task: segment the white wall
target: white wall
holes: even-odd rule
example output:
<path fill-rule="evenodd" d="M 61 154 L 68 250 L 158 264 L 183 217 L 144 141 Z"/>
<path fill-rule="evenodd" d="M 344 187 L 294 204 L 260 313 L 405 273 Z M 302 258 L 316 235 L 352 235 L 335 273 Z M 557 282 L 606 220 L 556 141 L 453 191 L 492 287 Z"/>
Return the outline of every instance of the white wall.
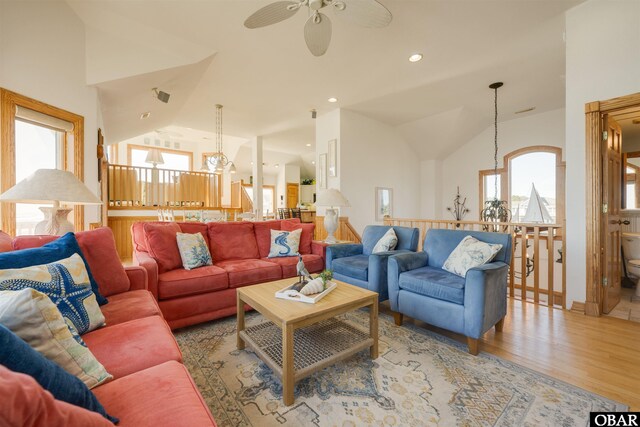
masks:
<path fill-rule="evenodd" d="M 341 215 L 349 217 L 350 222 L 360 234 L 366 225 L 375 224 L 375 187 L 388 187 L 393 189 L 393 216 L 414 218 L 420 214 L 420 164 L 417 153 L 409 146 L 396 129 L 386 124 L 348 110 L 340 110 L 340 129 L 338 166 L 339 170 L 340 190 L 350 202 L 352 207 L 342 209 Z"/>
<path fill-rule="evenodd" d="M 442 195 L 443 184 L 442 181 L 442 160 L 428 160 L 420 162 L 420 187 L 421 191 L 420 198 L 420 218 L 436 219 L 440 219 L 443 204 Z"/>
<path fill-rule="evenodd" d="M 479 220 L 479 170 L 488 169 L 493 169 L 494 129 L 491 125 L 463 146 L 442 161 L 442 187 L 440 208 L 439 212 L 440 218 L 447 219 L 453 218 L 446 208 L 452 206 L 458 185 L 461 196 L 467 198 L 466 207 L 471 210 L 464 219 L 469 220 Z M 498 142 L 499 146 L 498 161 L 498 168 L 503 168 L 503 155 L 520 148 L 537 145 L 549 145 L 563 148 L 563 157 L 565 142 L 565 109 L 559 109 L 498 123 Z M 423 208 L 430 203 L 423 201 Z M 423 192 L 424 197 L 429 195 Z"/>
<path fill-rule="evenodd" d="M 327 188 L 333 188 L 340 189 L 340 179 L 341 175 L 340 171 L 342 167 L 340 144 L 340 108 L 325 114 L 318 115 L 316 122 L 316 194 L 320 194 L 321 190 L 319 180 L 321 175 L 320 168 L 320 155 L 328 153 L 328 140 L 336 139 L 338 143 L 337 161 L 338 161 L 338 177 L 327 177 Z M 317 206 L 316 211 L 318 216 L 324 216 L 326 207 Z"/>
<path fill-rule="evenodd" d="M 567 219 L 567 303 L 570 308 L 572 301 L 586 301 L 586 219 L 584 214 L 586 205 L 585 170 L 585 124 L 584 105 L 589 102 L 604 100 L 640 91 L 640 26 L 637 21 L 640 16 L 640 3 L 636 0 L 619 0 L 614 2 L 605 0 L 591 0 L 568 11 L 566 17 L 566 99 Z"/>
<path fill-rule="evenodd" d="M 0 1 L 0 86 L 7 89 L 69 111 L 84 117 L 85 184 L 97 195 L 99 195 L 96 154 L 98 118 L 98 110 L 97 90 L 85 85 L 85 34 L 83 24 L 65 2 L 37 1 Z M 85 210 L 85 226 L 99 218 L 99 207 L 87 206 Z"/>
<path fill-rule="evenodd" d="M 286 185 L 288 183 L 300 183 L 300 167 L 296 165 L 284 165 L 284 167 L 279 167 L 280 170 L 277 177 L 276 192 L 276 204 L 277 208 L 282 208 L 286 207 L 287 202 Z"/>

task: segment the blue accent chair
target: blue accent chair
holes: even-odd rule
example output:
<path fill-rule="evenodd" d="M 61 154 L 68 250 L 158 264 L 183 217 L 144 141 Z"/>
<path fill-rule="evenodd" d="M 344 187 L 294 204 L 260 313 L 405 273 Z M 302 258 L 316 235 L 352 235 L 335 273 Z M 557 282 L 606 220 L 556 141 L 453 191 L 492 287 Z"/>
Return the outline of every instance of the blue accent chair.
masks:
<path fill-rule="evenodd" d="M 364 228 L 361 244 L 341 244 L 328 246 L 326 250 L 326 268 L 333 271 L 333 277 L 338 280 L 352 284 L 378 293 L 380 302 L 388 299 L 387 273 L 388 257 L 395 254 L 415 252 L 418 246 L 419 232 L 417 228 L 371 225 Z M 391 228 L 395 231 L 398 242 L 395 250 L 375 254 L 371 253 L 378 240 Z"/>
<path fill-rule="evenodd" d="M 432 229 L 427 232 L 424 243 L 424 251 L 396 255 L 389 257 L 388 276 L 389 298 L 396 325 L 401 326 L 403 314 L 444 329 L 466 335 L 469 352 L 475 356 L 478 352 L 478 339 L 493 326 L 500 332 L 507 312 L 507 278 L 511 255 L 512 238 L 510 234 L 456 230 Z M 441 269 L 448 257 L 464 237 L 469 235 L 484 242 L 504 245 L 491 262 L 469 270 L 464 278 Z"/>

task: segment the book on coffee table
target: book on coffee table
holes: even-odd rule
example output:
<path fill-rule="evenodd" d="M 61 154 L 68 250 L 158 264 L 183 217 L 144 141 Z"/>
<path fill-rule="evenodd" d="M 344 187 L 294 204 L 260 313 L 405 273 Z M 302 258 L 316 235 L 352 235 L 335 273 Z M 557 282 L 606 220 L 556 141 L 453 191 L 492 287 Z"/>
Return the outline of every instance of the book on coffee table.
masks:
<path fill-rule="evenodd" d="M 314 304 L 315 303 L 323 298 L 333 290 L 337 287 L 337 283 L 333 281 L 330 281 L 327 287 L 324 291 L 315 294 L 305 295 L 292 289 L 293 284 L 282 289 L 276 292 L 275 295 L 276 298 L 291 300 Z"/>

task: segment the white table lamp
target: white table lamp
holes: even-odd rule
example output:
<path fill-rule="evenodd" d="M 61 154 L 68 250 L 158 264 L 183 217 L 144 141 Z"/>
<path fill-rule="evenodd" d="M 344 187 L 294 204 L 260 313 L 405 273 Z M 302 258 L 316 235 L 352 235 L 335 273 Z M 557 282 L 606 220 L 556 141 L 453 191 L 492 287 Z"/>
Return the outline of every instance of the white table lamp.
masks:
<path fill-rule="evenodd" d="M 158 149 L 154 148 L 153 148 L 149 150 L 145 159 L 145 163 L 149 163 L 153 165 L 153 168 L 157 168 L 158 163 L 159 164 L 164 164 L 164 160 L 162 154 Z"/>
<path fill-rule="evenodd" d="M 324 225 L 328 234 L 325 240 L 326 243 L 332 244 L 338 242 L 334 234 L 338 227 L 338 213 L 336 207 L 350 207 L 350 203 L 339 190 L 331 188 L 332 189 L 323 190 L 319 193 L 316 202 L 316 206 L 325 206 L 327 207 L 324 218 Z"/>
<path fill-rule="evenodd" d="M 71 205 L 98 205 L 102 203 L 72 172 L 55 169 L 39 169 L 29 176 L 5 192 L 0 195 L 0 201 L 5 202 L 39 204 L 48 204 L 53 203 L 53 207 L 40 207 L 46 218 L 35 226 L 35 234 L 61 235 L 74 230 L 74 226 L 67 219 L 67 215 L 73 209 L 60 207 L 60 203 Z"/>

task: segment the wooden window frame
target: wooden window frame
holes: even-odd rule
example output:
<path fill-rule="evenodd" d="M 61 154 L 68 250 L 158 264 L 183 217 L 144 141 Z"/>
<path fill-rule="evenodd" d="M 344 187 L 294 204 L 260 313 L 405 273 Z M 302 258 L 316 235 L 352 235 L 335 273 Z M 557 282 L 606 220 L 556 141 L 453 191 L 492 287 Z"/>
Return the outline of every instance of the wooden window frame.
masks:
<path fill-rule="evenodd" d="M 189 158 L 189 171 L 193 171 L 193 152 L 166 148 L 155 146 L 148 145 L 127 144 L 127 165 L 132 166 L 131 162 L 132 150 L 135 149 L 149 151 L 152 149 L 156 149 L 162 153 L 185 155 Z"/>
<path fill-rule="evenodd" d="M 523 155 L 538 152 L 546 152 L 555 154 L 556 158 L 556 224 L 563 224 L 565 217 L 565 174 L 566 164 L 562 159 L 562 148 L 553 146 L 538 145 L 525 147 L 510 152 L 503 156 L 503 168 L 497 170 L 501 178 L 500 194 L 501 200 L 506 200 L 510 209 L 512 208 L 509 195 L 511 191 L 511 177 L 509 173 L 512 160 Z M 494 175 L 494 169 L 479 171 L 479 215 L 484 207 L 484 177 L 490 175 Z"/>
<path fill-rule="evenodd" d="M 67 143 L 69 136 L 73 136 L 73 173 L 80 181 L 84 182 L 84 117 L 0 87 L 0 193 L 5 192 L 16 184 L 15 155 L 15 129 L 16 111 L 18 106 L 30 109 L 46 115 L 72 123 L 74 129 L 70 132 L 63 132 L 63 170 L 69 170 Z M 13 236 L 16 230 L 16 214 L 15 203 L 0 203 L 0 226 L 2 230 Z M 75 231 L 84 231 L 84 207 L 80 205 L 73 206 Z"/>
<path fill-rule="evenodd" d="M 262 185 L 263 191 L 265 187 L 266 188 L 271 188 L 273 192 L 274 195 L 273 200 L 273 204 L 272 208 L 274 209 L 272 211 L 275 215 L 277 203 L 276 186 L 274 185 Z M 242 182 L 242 186 L 245 187 L 249 188 L 253 188 L 253 185 Z"/>

